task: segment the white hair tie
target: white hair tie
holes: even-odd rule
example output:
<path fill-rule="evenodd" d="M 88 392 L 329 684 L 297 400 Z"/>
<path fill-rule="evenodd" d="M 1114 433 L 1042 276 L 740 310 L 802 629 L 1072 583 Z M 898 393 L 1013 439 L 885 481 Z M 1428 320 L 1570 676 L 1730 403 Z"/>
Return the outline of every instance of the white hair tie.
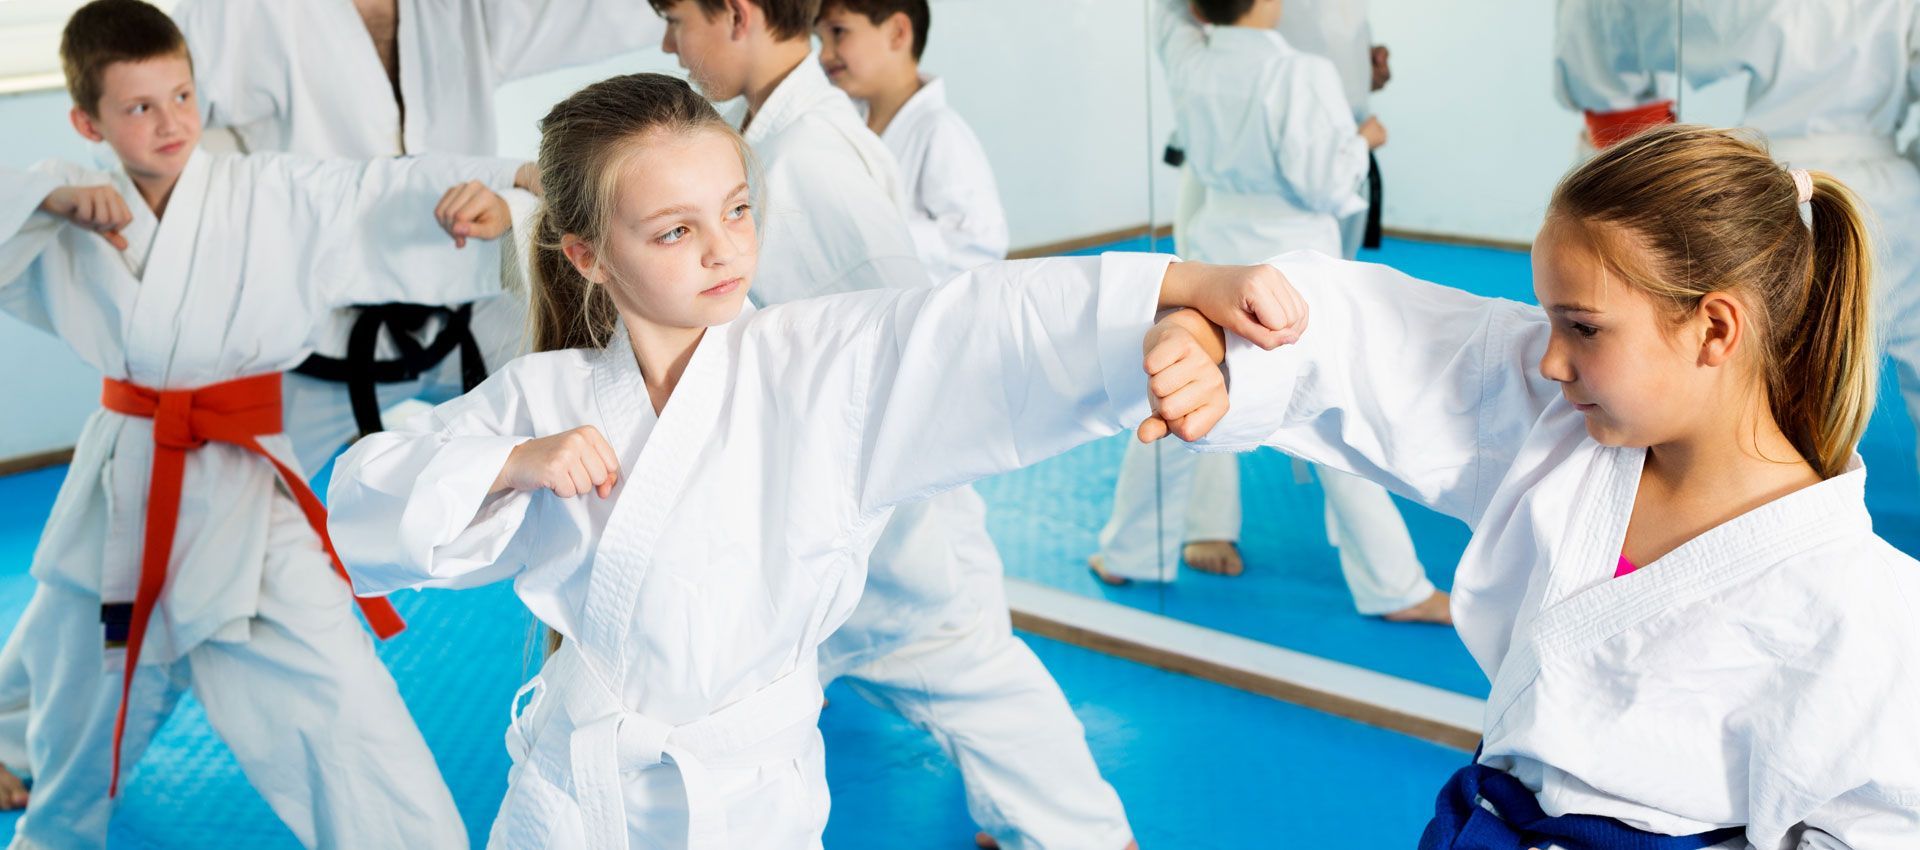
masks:
<path fill-rule="evenodd" d="M 1806 204 L 1811 201 L 1813 194 L 1813 183 L 1810 173 L 1804 169 L 1793 169 L 1788 172 L 1796 187 L 1798 204 Z"/>

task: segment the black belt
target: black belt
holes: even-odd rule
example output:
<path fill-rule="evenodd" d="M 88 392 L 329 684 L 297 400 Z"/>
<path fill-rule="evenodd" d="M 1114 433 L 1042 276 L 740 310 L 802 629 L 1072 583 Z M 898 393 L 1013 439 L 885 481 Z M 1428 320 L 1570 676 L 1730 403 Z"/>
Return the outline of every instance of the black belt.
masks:
<path fill-rule="evenodd" d="M 471 331 L 471 304 L 455 308 L 410 304 L 392 303 L 363 307 L 351 329 L 345 358 L 336 358 L 315 354 L 294 369 L 295 373 L 320 380 L 347 384 L 354 417 L 363 435 L 383 430 L 376 385 L 414 381 L 437 366 L 457 348 L 460 352 L 462 388 L 468 392 L 486 378 L 487 370 L 481 350 Z M 376 358 L 377 343 L 384 328 L 399 350 L 398 358 L 382 361 Z M 423 347 L 415 336 L 436 316 L 445 318 L 445 325 L 434 340 Z"/>
<path fill-rule="evenodd" d="M 1369 155 L 1368 188 L 1369 208 L 1366 214 L 1366 221 L 1361 247 L 1367 249 L 1380 249 L 1382 238 L 1382 185 L 1381 174 L 1376 157 L 1370 150 Z"/>

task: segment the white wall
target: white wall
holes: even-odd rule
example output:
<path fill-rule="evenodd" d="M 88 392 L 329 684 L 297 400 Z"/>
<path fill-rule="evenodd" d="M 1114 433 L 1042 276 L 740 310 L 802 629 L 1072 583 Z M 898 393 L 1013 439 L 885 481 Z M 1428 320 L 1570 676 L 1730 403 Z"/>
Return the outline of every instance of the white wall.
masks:
<path fill-rule="evenodd" d="M 1394 77 L 1387 87 L 1374 95 L 1373 108 L 1389 130 L 1389 143 L 1378 152 L 1385 190 L 1383 219 L 1388 226 L 1417 231 L 1530 242 L 1542 218 L 1551 189 L 1573 162 L 1582 118 L 1556 103 L 1551 85 L 1554 4 L 1537 0 L 1479 0 L 1469 3 L 1435 3 L 1430 0 L 1373 0 L 1371 14 L 1375 42 L 1389 46 Z"/>
<path fill-rule="evenodd" d="M 8 425 L 0 430 L 0 459 L 71 446 L 85 417 L 97 407 L 100 390 L 99 373 L 84 365 L 63 342 L 7 316 L 0 314 L 0 403 L 8 412 Z M 69 102 L 63 91 L 0 95 L 0 167 L 22 167 L 43 159 L 57 157 L 82 162 L 92 161 L 88 145 L 70 129 L 66 118 Z"/>

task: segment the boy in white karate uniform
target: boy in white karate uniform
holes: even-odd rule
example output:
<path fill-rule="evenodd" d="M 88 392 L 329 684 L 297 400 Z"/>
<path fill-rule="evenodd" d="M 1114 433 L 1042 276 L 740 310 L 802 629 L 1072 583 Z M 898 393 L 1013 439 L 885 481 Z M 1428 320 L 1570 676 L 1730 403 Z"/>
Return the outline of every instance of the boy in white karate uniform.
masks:
<path fill-rule="evenodd" d="M 204 126 L 216 130 L 210 150 L 230 135 L 242 151 L 365 159 L 427 153 L 493 156 L 496 150 L 495 90 L 505 82 L 658 44 L 659 18 L 626 0 L 598 0 L 564 15 L 546 14 L 546 3 L 524 0 L 430 3 L 408 0 L 184 0 L 172 12 L 196 59 L 196 93 Z M 363 429 L 377 429 L 380 411 L 414 396 L 437 402 L 459 394 L 490 370 L 523 352 L 526 316 L 523 292 L 512 291 L 455 307 L 357 307 L 336 311 L 315 329 L 315 370 L 369 375 L 363 402 L 356 406 L 349 384 L 291 372 L 283 378 L 284 424 L 302 469 L 314 472 Z M 28 770 L 24 742 L 28 683 L 12 648 L 0 653 L 0 758 L 14 770 Z M 370 362 L 349 369 L 352 328 L 364 318 L 376 325 L 363 353 Z M 401 358 L 395 333 L 414 354 Z M 0 771 L 0 789 L 16 780 Z M 370 382 L 381 371 L 392 381 Z"/>
<path fill-rule="evenodd" d="M 465 831 L 425 746 L 349 604 L 350 596 L 322 535 L 325 517 L 280 429 L 279 373 L 310 353 L 303 340 L 329 308 L 379 299 L 455 304 L 500 290 L 502 252 L 492 244 L 458 251 L 427 219 L 446 186 L 470 180 L 511 187 L 518 164 L 493 160 L 428 158 L 364 163 L 217 155 L 199 150 L 198 108 L 186 44 L 167 15 L 138 0 L 99 0 L 76 11 L 61 41 L 75 129 L 112 146 L 122 166 L 108 174 L 56 162 L 0 178 L 0 309 L 60 336 L 106 377 L 102 409 L 89 418 L 32 563 L 37 590 L 15 632 L 31 689 L 27 747 L 37 783 L 12 847 L 103 847 L 117 788 L 189 685 L 263 797 L 305 846 L 464 847 Z M 485 205 L 440 205 L 443 224 L 481 209 L 489 229 L 502 230 L 509 211 L 489 192 Z M 363 600 L 368 619 L 383 636 L 402 627 L 390 606 Z"/>
<path fill-rule="evenodd" d="M 997 552 L 985 528 L 985 505 L 969 486 L 898 508 L 874 550 L 865 598 L 822 651 L 822 676 L 828 681 L 845 675 L 867 697 L 929 730 L 960 766 L 973 816 L 989 841 L 1001 835 L 1014 847 L 1123 848 L 1132 836 L 1116 792 L 1101 777 L 1084 740 L 1084 730 L 1042 664 L 1011 632 Z M 762 172 L 763 263 L 753 296 L 758 304 L 775 304 L 819 294 L 929 285 L 909 231 L 894 157 L 809 54 L 819 4 L 802 0 L 655 3 L 669 22 L 664 50 L 676 54 L 706 95 L 718 101 L 744 95 L 745 111 L 737 120 Z"/>
<path fill-rule="evenodd" d="M 1338 255 L 1343 249 L 1340 220 L 1366 211 L 1359 189 L 1368 172 L 1368 150 L 1385 142 L 1385 131 L 1374 117 L 1358 125 L 1332 61 L 1294 49 L 1276 30 L 1281 11 L 1279 0 L 1156 0 L 1156 36 L 1187 154 L 1185 172 L 1197 190 L 1180 239 L 1182 255 L 1208 261 L 1245 263 L 1287 248 L 1310 248 Z M 1101 552 L 1091 560 L 1095 572 L 1110 585 L 1132 580 L 1169 581 L 1181 560 L 1202 571 L 1238 575 L 1243 565 L 1232 543 L 1239 535 L 1240 507 L 1237 460 L 1227 455 L 1197 456 L 1163 446 L 1134 444 L 1123 459 L 1112 516 L 1101 536 Z M 1322 473 L 1326 526 L 1359 613 L 1400 621 L 1447 622 L 1447 599 L 1426 576 L 1398 508 L 1384 489 L 1338 472 Z M 1204 27 L 1190 9 L 1200 10 L 1212 25 Z"/>
<path fill-rule="evenodd" d="M 1007 223 L 987 154 L 963 117 L 947 103 L 945 80 L 922 72 L 919 66 L 932 21 L 926 0 L 825 0 L 816 27 L 821 43 L 820 62 L 832 83 L 850 95 L 865 116 L 867 125 L 886 145 L 897 161 L 906 201 L 908 230 L 933 282 L 940 283 L 981 264 L 1005 258 L 1008 247 Z"/>

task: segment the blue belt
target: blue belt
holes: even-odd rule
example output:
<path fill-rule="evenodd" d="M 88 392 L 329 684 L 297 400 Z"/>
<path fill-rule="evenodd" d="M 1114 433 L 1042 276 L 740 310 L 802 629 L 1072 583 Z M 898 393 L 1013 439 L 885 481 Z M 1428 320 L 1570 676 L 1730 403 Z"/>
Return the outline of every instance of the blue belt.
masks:
<path fill-rule="evenodd" d="M 1550 817 L 1544 814 L 1532 792 L 1521 781 L 1502 771 L 1476 763 L 1458 770 L 1439 794 L 1435 816 L 1422 835 L 1418 850 L 1527 850 L 1554 845 L 1574 850 L 1702 850 L 1741 835 L 1744 830 L 1736 826 L 1693 835 L 1673 836 L 1641 831 L 1609 817 L 1579 814 Z M 1478 804 L 1481 798 L 1498 810 L 1497 814 Z"/>

